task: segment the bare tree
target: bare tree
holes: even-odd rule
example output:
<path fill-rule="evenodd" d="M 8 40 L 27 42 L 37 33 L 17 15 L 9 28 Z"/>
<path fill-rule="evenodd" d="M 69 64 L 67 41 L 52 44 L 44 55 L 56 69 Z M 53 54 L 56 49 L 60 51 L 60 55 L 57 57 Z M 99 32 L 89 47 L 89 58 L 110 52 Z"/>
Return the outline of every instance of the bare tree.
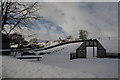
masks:
<path fill-rule="evenodd" d="M 67 38 L 65 39 L 72 39 L 74 38 L 70 35 L 65 37 Z"/>
<path fill-rule="evenodd" d="M 26 3 L 20 2 L 12 2 L 12 0 L 2 0 L 1 5 L 2 22 L 2 24 L 1 31 L 2 31 L 7 35 L 9 35 L 11 32 L 15 27 L 19 27 L 20 28 L 22 26 L 29 27 L 35 20 L 39 20 L 43 17 L 41 17 L 34 13 L 38 10 L 38 6 L 36 2 L 34 3 L 30 2 Z M 6 26 L 9 27 L 9 31 L 5 29 Z"/>
<path fill-rule="evenodd" d="M 11 37 L 11 43 L 17 44 L 21 44 L 25 41 L 23 36 L 21 36 L 23 35 L 18 33 L 14 33 L 10 35 Z"/>
<path fill-rule="evenodd" d="M 84 30 L 79 30 L 79 39 L 86 40 L 88 36 L 88 31 Z"/>

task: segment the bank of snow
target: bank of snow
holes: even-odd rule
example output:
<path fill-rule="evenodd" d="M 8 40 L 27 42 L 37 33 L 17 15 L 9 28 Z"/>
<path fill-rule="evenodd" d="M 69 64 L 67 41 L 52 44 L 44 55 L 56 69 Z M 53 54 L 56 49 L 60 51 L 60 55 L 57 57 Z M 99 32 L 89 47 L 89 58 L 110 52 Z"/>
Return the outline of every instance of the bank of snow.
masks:
<path fill-rule="evenodd" d="M 70 71 L 63 69 L 65 68 L 61 68 L 54 66 L 47 65 L 40 63 L 28 62 L 20 60 L 18 60 L 14 58 L 12 58 L 8 56 L 3 56 L 3 61 L 4 59 L 3 66 L 3 73 L 2 77 L 5 78 L 74 78 L 78 77 L 82 78 L 91 77 L 95 77 L 95 76 L 81 72 L 77 73 L 79 72 L 75 72 L 68 70 Z"/>
<path fill-rule="evenodd" d="M 0 79 L 2 79 L 2 55 L 0 55 Z"/>

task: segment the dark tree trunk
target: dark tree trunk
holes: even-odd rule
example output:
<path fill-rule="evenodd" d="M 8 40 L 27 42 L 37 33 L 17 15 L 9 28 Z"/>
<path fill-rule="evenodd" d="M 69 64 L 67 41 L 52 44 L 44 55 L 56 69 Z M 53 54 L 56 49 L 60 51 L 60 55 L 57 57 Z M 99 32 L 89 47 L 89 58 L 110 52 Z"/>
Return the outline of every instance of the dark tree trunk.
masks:
<path fill-rule="evenodd" d="M 10 47 L 10 41 L 9 36 L 7 36 L 4 34 L 2 34 L 2 49 L 9 49 Z"/>
<path fill-rule="evenodd" d="M 10 49 L 10 41 L 9 36 L 7 36 L 4 34 L 2 34 L 2 49 Z M 2 54 L 6 55 L 10 55 L 10 51 L 2 51 Z"/>

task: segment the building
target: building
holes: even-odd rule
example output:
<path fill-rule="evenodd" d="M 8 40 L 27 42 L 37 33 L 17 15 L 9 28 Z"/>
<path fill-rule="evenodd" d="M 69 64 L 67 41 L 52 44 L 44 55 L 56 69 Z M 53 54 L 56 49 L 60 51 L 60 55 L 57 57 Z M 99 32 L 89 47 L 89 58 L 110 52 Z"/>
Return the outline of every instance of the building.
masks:
<path fill-rule="evenodd" d="M 2 41 L 2 49 L 9 49 L 10 47 L 10 38 L 4 34 L 0 32 L 1 37 L 2 35 L 1 41 L 2 39 L 1 43 Z"/>

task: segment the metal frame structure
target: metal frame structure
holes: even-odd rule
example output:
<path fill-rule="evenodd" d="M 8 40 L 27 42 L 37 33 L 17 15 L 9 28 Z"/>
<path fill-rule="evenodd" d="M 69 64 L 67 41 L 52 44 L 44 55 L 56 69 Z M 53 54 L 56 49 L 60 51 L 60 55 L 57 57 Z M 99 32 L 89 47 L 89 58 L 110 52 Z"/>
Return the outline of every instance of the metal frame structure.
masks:
<path fill-rule="evenodd" d="M 95 57 L 95 52 L 94 51 L 95 49 L 94 48 L 97 47 L 97 58 L 105 58 L 106 56 L 106 50 L 103 46 L 98 40 L 94 39 L 95 40 L 90 39 L 88 40 L 84 40 L 83 42 L 77 50 L 76 48 L 76 53 L 71 53 L 70 55 L 72 56 L 71 59 L 82 58 L 86 58 L 87 56 L 87 55 L 86 51 L 87 53 L 86 48 L 89 47 L 93 47 L 93 53 L 93 57 Z"/>

